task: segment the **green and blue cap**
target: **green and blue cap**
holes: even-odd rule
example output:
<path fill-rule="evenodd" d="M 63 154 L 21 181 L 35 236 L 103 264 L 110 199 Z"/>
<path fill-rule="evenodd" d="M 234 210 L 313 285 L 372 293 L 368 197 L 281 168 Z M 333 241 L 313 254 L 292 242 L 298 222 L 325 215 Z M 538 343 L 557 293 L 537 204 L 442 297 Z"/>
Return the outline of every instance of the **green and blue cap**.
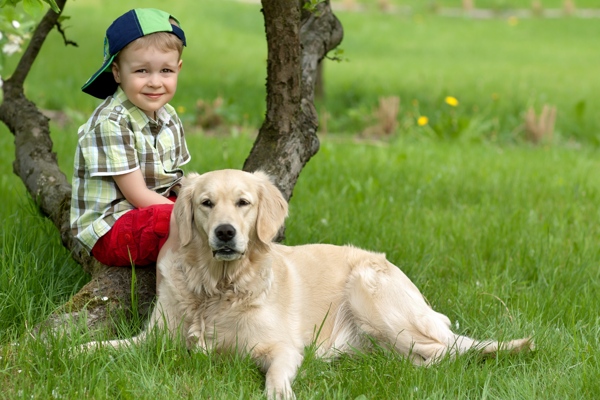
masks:
<path fill-rule="evenodd" d="M 118 18 L 107 29 L 104 41 L 104 60 L 101 68 L 82 86 L 82 91 L 95 97 L 103 99 L 114 94 L 119 84 L 114 79 L 111 68 L 114 57 L 126 46 L 133 41 L 141 37 L 158 32 L 169 32 L 175 35 L 186 45 L 185 35 L 183 31 L 179 26 L 171 24 L 169 19 L 173 19 L 179 23 L 177 19 L 168 13 L 157 9 L 146 8 L 144 9 L 134 9 L 129 11 Z"/>

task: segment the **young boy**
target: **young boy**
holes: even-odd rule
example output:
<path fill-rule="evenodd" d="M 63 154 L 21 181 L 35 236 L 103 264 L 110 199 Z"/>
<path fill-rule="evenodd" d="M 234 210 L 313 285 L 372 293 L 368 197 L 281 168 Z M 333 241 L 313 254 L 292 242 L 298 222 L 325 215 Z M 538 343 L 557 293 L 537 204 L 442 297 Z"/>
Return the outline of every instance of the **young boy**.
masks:
<path fill-rule="evenodd" d="M 169 249 L 177 245 L 177 227 L 169 221 L 183 171 L 179 168 L 190 160 L 182 125 L 173 107 L 168 104 L 175 94 L 178 75 L 182 67 L 181 54 L 186 42 L 184 33 L 176 19 L 166 12 L 155 9 L 135 9 L 126 13 L 114 21 L 105 34 L 103 66 L 84 84 L 82 91 L 103 100 L 86 123 L 80 127 L 74 164 L 73 188 L 70 217 L 73 234 L 98 261 L 111 266 L 152 265 Z M 157 286 L 160 279 L 157 269 Z"/>

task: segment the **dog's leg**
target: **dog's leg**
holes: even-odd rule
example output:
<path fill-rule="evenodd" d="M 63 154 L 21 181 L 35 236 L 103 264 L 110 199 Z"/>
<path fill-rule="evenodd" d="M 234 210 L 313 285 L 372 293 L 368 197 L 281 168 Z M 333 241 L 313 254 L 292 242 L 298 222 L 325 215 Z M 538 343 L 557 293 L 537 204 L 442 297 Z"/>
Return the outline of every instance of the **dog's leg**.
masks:
<path fill-rule="evenodd" d="M 355 266 L 346 288 L 349 302 L 357 324 L 363 332 L 394 347 L 400 352 L 410 357 L 411 361 L 418 365 L 427 365 L 438 361 L 447 354 L 451 356 L 473 350 L 485 353 L 494 353 L 500 350 L 520 351 L 532 349 L 534 344 L 528 339 L 521 339 L 503 343 L 492 341 L 478 341 L 467 337 L 454 334 L 450 328 L 450 321 L 446 316 L 431 309 L 415 285 L 395 266 L 379 255 L 374 254 L 364 265 Z"/>
<path fill-rule="evenodd" d="M 399 269 L 388 262 L 382 254 L 372 254 L 369 258 L 362 257 L 360 264 L 354 266 L 346 285 L 346 296 L 354 317 L 355 322 L 362 332 L 385 344 L 392 346 L 402 354 L 409 356 L 415 364 L 423 364 L 432 356 L 444 351 L 448 342 L 452 341 L 454 336 L 449 328 L 450 322 L 448 318 L 432 310 L 427 304 L 418 289 Z"/>
<path fill-rule="evenodd" d="M 202 352 L 208 350 L 205 340 L 205 324 L 204 319 L 201 317 L 196 319 L 191 323 L 187 334 L 186 341 L 186 346 L 191 350 L 198 351 Z"/>
<path fill-rule="evenodd" d="M 80 352 L 88 350 L 96 350 L 102 347 L 112 347 L 116 349 L 121 348 L 128 347 L 134 344 L 142 343 L 146 337 L 146 333 L 144 330 L 140 335 L 127 339 L 116 340 L 102 341 L 94 341 L 82 344 L 74 348 L 76 351 Z"/>
<path fill-rule="evenodd" d="M 266 375 L 265 392 L 268 399 L 296 399 L 291 386 L 303 359 L 303 352 L 287 344 L 278 344 L 269 346 L 257 346 L 252 350 L 252 355 Z"/>
<path fill-rule="evenodd" d="M 162 311 L 163 308 L 160 298 L 153 311 L 146 327 L 139 335 L 131 338 L 118 340 L 96 341 L 89 342 L 75 347 L 75 351 L 94 350 L 103 347 L 112 347 L 116 349 L 121 348 L 128 347 L 132 345 L 141 343 L 146 340 L 149 332 L 155 329 L 164 330 L 168 333 L 171 325 L 167 317 L 165 317 Z"/>

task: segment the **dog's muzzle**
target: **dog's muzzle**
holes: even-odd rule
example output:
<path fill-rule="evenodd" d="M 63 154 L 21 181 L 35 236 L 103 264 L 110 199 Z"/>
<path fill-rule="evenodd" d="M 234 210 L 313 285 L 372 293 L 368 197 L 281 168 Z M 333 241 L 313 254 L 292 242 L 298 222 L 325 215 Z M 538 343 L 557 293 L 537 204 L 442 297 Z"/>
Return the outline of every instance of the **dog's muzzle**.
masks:
<path fill-rule="evenodd" d="M 213 248 L 213 257 L 222 261 L 229 261 L 236 260 L 242 257 L 244 253 L 237 249 L 236 240 L 236 228 L 229 224 L 223 224 L 216 227 L 214 231 L 217 240 L 215 242 L 211 247 Z"/>

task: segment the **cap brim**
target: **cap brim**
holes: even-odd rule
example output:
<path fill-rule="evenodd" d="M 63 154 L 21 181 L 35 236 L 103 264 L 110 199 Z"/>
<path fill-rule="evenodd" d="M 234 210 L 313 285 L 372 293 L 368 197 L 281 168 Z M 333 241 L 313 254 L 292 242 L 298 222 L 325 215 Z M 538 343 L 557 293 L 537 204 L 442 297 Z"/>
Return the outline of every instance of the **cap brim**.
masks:
<path fill-rule="evenodd" d="M 102 66 L 82 87 L 82 91 L 95 97 L 103 100 L 108 97 L 114 94 L 119 84 L 115 81 L 110 67 L 113 61 L 114 55 L 104 62 Z"/>

